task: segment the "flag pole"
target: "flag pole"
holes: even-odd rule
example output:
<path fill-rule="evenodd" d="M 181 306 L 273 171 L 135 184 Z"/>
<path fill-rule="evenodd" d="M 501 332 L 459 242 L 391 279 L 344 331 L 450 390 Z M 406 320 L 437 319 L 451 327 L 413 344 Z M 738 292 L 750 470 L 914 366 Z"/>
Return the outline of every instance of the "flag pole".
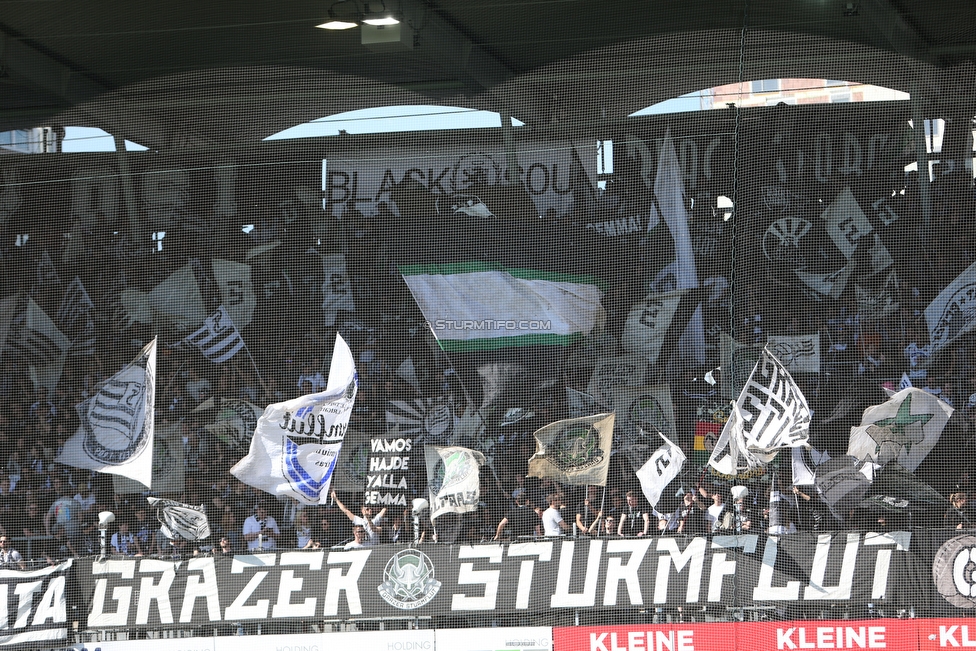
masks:
<path fill-rule="evenodd" d="M 258 379 L 266 396 L 268 396 L 270 401 L 271 394 L 265 382 L 262 377 L 254 359 L 253 358 L 246 343 L 242 336 L 241 338 L 244 349 L 254 369 Z"/>

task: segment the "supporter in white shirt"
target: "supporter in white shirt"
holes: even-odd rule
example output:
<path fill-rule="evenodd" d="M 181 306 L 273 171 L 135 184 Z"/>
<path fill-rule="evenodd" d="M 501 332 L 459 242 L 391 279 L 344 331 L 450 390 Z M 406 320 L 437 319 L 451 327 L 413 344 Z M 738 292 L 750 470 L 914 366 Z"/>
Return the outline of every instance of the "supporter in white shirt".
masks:
<path fill-rule="evenodd" d="M 550 507 L 542 514 L 543 529 L 545 536 L 561 536 L 570 530 L 570 526 L 565 522 L 559 510 L 562 506 L 562 496 L 558 494 L 550 494 L 547 498 Z"/>
<path fill-rule="evenodd" d="M 244 539 L 247 543 L 249 550 L 276 549 L 278 536 L 280 536 L 280 531 L 274 518 L 268 515 L 265 505 L 259 503 L 255 508 L 255 514 L 249 517 L 244 521 L 242 530 Z"/>
<path fill-rule="evenodd" d="M 385 507 L 377 514 L 373 516 L 373 507 L 369 505 L 362 505 L 360 517 L 351 512 L 338 498 L 336 491 L 332 491 L 331 495 L 337 506 L 350 520 L 354 527 L 361 526 L 364 530 L 365 538 L 363 546 L 370 547 L 374 546 L 380 542 L 381 525 L 387 510 Z"/>

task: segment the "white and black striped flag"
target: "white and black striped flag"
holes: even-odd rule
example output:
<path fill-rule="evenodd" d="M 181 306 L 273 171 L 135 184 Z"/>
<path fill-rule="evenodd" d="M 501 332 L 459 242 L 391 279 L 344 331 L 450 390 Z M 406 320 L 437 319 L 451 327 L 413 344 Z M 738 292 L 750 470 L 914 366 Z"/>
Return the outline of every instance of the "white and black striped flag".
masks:
<path fill-rule="evenodd" d="M 15 319 L 11 326 L 6 344 L 9 351 L 16 357 L 22 359 L 29 365 L 32 379 L 36 386 L 44 386 L 53 391 L 59 380 L 70 343 L 41 308 L 29 297 L 25 311 Z"/>
<path fill-rule="evenodd" d="M 203 356 L 213 363 L 222 363 L 229 360 L 244 347 L 244 342 L 232 319 L 222 304 L 216 312 L 205 320 L 202 327 L 185 338 L 187 342 L 198 348 Z"/>
<path fill-rule="evenodd" d="M 168 499 L 157 498 L 152 496 L 146 498 L 150 505 L 156 509 L 157 518 L 161 525 L 161 531 L 167 538 L 174 539 L 179 538 L 191 541 L 198 540 L 203 540 L 209 537 L 211 533 L 207 517 L 203 506 L 194 506 Z"/>
<path fill-rule="evenodd" d="M 57 314 L 57 322 L 60 328 L 69 338 L 71 344 L 68 355 L 94 355 L 96 346 L 95 313 L 95 307 L 80 279 L 77 277 L 68 285 Z"/>

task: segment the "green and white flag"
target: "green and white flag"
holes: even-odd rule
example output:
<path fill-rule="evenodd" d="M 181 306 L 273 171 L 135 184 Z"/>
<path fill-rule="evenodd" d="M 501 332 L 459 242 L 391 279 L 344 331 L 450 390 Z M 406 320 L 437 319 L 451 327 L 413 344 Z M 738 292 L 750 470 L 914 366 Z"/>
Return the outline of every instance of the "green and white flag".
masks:
<path fill-rule="evenodd" d="M 615 415 L 606 413 L 586 417 L 562 420 L 543 427 L 535 432 L 536 452 L 528 461 L 528 477 L 550 477 L 559 482 L 574 485 L 605 485 L 611 453 Z"/>
<path fill-rule="evenodd" d="M 459 264 L 401 265 L 400 272 L 443 350 L 450 352 L 481 351 L 528 345 L 567 345 L 588 334 L 604 320 L 604 310 L 601 304 L 603 293 L 596 278 L 509 268 L 487 263 L 468 262 Z"/>
<path fill-rule="evenodd" d="M 464 447 L 454 446 L 447 447 L 425 446 L 430 508 L 432 520 L 446 513 L 464 513 L 477 510 L 480 499 L 480 466 L 486 462 L 482 453 Z"/>
<path fill-rule="evenodd" d="M 944 428 L 953 412 L 953 408 L 937 397 L 920 389 L 909 387 L 896 392 L 887 402 L 864 409 L 861 425 L 851 428 L 848 454 L 862 460 L 867 460 L 883 465 L 890 461 L 896 461 L 908 471 L 914 471 L 938 442 Z"/>

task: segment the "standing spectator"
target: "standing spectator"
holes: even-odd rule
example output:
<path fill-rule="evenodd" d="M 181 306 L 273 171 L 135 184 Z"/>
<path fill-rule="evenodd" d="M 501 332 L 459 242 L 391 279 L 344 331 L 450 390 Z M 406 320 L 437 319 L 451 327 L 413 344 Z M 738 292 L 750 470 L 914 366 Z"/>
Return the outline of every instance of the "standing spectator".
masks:
<path fill-rule="evenodd" d="M 274 518 L 268 514 L 265 504 L 261 502 L 255 506 L 255 513 L 245 520 L 243 526 L 243 538 L 248 544 L 248 550 L 277 549 L 277 537 L 280 536 L 280 531 Z"/>
<path fill-rule="evenodd" d="M 56 480 L 55 486 L 59 496 L 51 505 L 44 519 L 45 531 L 47 535 L 52 535 L 57 538 L 61 532 L 71 548 L 76 549 L 80 547 L 82 527 L 82 507 L 80 503 L 69 495 L 70 486 Z"/>
<path fill-rule="evenodd" d="M 639 537 L 646 536 L 649 530 L 650 518 L 648 512 L 639 504 L 638 497 L 635 491 L 628 491 L 626 494 L 626 506 L 620 518 L 618 528 L 618 534 L 622 536 L 633 537 Z"/>
<path fill-rule="evenodd" d="M 528 503 L 526 489 L 518 488 L 513 491 L 512 496 L 515 502 L 515 507 L 508 512 L 499 523 L 495 533 L 494 540 L 502 539 L 506 527 L 510 527 L 510 538 L 516 540 L 520 538 L 539 535 L 541 526 L 540 518 Z"/>
<path fill-rule="evenodd" d="M 5 535 L 0 535 L 0 568 L 7 569 L 16 569 L 25 570 L 26 567 L 20 553 L 12 547 L 12 542 L 9 536 Z"/>
<path fill-rule="evenodd" d="M 577 509 L 575 524 L 578 535 L 593 535 L 599 533 L 599 526 L 603 513 L 599 486 L 588 486 L 586 497 Z"/>
<path fill-rule="evenodd" d="M 609 537 L 613 538 L 618 537 L 617 528 L 618 523 L 614 515 L 606 515 L 603 519 L 603 525 L 599 531 L 599 537 Z"/>
<path fill-rule="evenodd" d="M 963 529 L 973 528 L 976 520 L 968 506 L 968 495 L 964 492 L 960 491 L 950 495 L 950 505 L 944 516 L 944 526 L 948 528 Z"/>
<path fill-rule="evenodd" d="M 312 533 L 309 516 L 307 509 L 301 509 L 297 514 L 294 524 L 294 528 L 296 540 L 296 547 L 299 549 L 304 549 L 312 537 Z"/>
<path fill-rule="evenodd" d="M 705 515 L 704 507 L 699 501 L 695 493 L 688 491 L 683 496 L 683 503 L 679 513 L 679 521 L 677 529 L 677 533 L 695 536 L 701 536 L 709 533 L 709 525 Z"/>
<path fill-rule="evenodd" d="M 229 535 L 222 535 L 219 540 L 219 546 L 215 551 L 215 555 L 222 556 L 232 556 L 235 554 L 235 550 Z"/>
<path fill-rule="evenodd" d="M 339 499 L 335 490 L 333 490 L 331 495 L 337 506 L 349 519 L 352 523 L 354 527 L 359 526 L 364 528 L 366 546 L 370 547 L 374 546 L 380 542 L 381 525 L 385 516 L 387 510 L 384 506 L 377 515 L 373 516 L 373 508 L 369 505 L 361 505 L 361 515 L 357 516 L 350 511 Z"/>
<path fill-rule="evenodd" d="M 123 518 L 118 525 L 118 531 L 112 534 L 111 539 L 111 544 L 113 553 L 128 556 L 142 556 L 142 550 L 137 537 L 129 529 L 129 522 Z"/>
<path fill-rule="evenodd" d="M 563 536 L 565 532 L 570 531 L 570 527 L 564 520 L 559 510 L 563 506 L 561 494 L 554 493 L 547 496 L 547 500 L 549 507 L 542 515 L 542 523 L 545 536 Z"/>
<path fill-rule="evenodd" d="M 354 539 L 346 543 L 343 547 L 344 550 L 364 548 L 373 546 L 369 544 L 365 534 L 365 528 L 361 525 L 354 525 L 352 529 Z"/>
<path fill-rule="evenodd" d="M 705 517 L 710 529 L 711 533 L 730 531 L 733 527 L 733 519 L 731 510 L 727 508 L 727 505 L 722 490 L 714 486 L 710 492 L 704 485 L 700 490 L 701 494 L 705 497 L 711 497 L 713 503 L 705 509 Z"/>
<path fill-rule="evenodd" d="M 748 533 L 751 530 L 754 516 L 752 511 L 745 499 L 749 494 L 748 488 L 744 486 L 733 486 L 731 492 L 733 499 L 733 519 L 732 528 L 736 534 Z"/>

